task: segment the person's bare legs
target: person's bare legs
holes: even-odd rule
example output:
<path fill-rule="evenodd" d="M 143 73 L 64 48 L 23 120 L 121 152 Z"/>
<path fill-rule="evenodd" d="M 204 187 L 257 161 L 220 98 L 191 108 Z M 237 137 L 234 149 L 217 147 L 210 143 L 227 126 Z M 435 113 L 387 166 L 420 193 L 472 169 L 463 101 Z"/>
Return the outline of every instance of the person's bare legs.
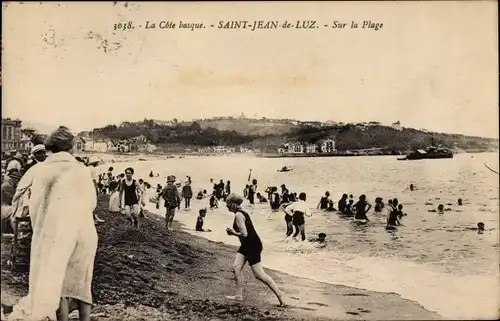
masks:
<path fill-rule="evenodd" d="M 170 230 L 174 229 L 172 228 L 175 212 L 175 207 L 174 209 L 170 209 L 170 213 L 168 222 L 169 228 Z"/>
<path fill-rule="evenodd" d="M 56 314 L 57 314 L 57 320 L 60 321 L 68 321 L 69 319 L 69 302 L 68 298 L 61 298 L 60 301 L 59 308 Z"/>
<path fill-rule="evenodd" d="M 259 280 L 265 284 L 271 289 L 278 299 L 280 303 L 281 307 L 285 305 L 284 297 L 284 293 L 279 289 L 277 285 L 271 277 L 264 271 L 263 266 L 261 262 L 260 262 L 253 265 L 251 265 L 251 268 L 255 277 Z"/>
<path fill-rule="evenodd" d="M 246 258 L 241 253 L 237 253 L 236 256 L 235 260 L 232 266 L 233 272 L 235 277 L 236 293 L 234 296 L 226 296 L 227 299 L 229 299 L 241 301 L 243 300 L 243 290 L 244 278 L 242 272 L 243 267 L 246 263 Z"/>
<path fill-rule="evenodd" d="M 166 210 L 165 219 L 165 223 L 166 225 L 165 224 L 167 231 L 169 228 L 170 212 L 170 210 L 167 206 Z"/>
<path fill-rule="evenodd" d="M 130 221 L 132 227 L 134 226 L 134 222 L 131 211 L 133 210 L 131 206 L 127 205 L 124 208 L 126 218 Z"/>
<path fill-rule="evenodd" d="M 78 304 L 79 318 L 80 321 L 91 321 L 91 304 L 78 300 Z"/>
<path fill-rule="evenodd" d="M 132 212 L 133 226 L 137 228 L 139 227 L 139 221 L 140 211 L 141 209 L 139 205 L 137 204 L 132 206 Z"/>

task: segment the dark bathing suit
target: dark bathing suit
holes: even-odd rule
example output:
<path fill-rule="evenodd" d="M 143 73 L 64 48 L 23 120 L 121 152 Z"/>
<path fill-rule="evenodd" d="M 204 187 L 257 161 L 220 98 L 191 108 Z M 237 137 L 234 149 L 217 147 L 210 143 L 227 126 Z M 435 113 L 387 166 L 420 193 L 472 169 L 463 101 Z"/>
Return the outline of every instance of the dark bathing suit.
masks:
<path fill-rule="evenodd" d="M 304 213 L 303 213 L 299 211 L 294 211 L 293 213 L 292 222 L 294 225 L 299 226 L 305 224 L 305 222 Z"/>
<path fill-rule="evenodd" d="M 250 266 L 257 264 L 261 261 L 261 254 L 263 247 L 261 240 L 256 232 L 252 222 L 250 218 L 249 214 L 242 210 L 237 211 L 245 216 L 245 224 L 247 231 L 247 238 L 240 238 L 241 245 L 239 249 L 238 248 L 238 253 L 242 254 L 247 260 Z M 236 232 L 240 232 L 237 225 L 235 220 L 233 224 L 233 228 Z"/>
<path fill-rule="evenodd" d="M 329 201 L 327 197 L 322 197 L 320 201 L 320 209 L 324 210 L 328 208 Z"/>
<path fill-rule="evenodd" d="M 125 206 L 131 206 L 135 205 L 139 203 L 136 192 L 136 182 L 137 181 L 133 180 L 131 185 L 130 186 L 125 183 L 125 181 L 123 181 L 124 194 L 125 202 Z"/>

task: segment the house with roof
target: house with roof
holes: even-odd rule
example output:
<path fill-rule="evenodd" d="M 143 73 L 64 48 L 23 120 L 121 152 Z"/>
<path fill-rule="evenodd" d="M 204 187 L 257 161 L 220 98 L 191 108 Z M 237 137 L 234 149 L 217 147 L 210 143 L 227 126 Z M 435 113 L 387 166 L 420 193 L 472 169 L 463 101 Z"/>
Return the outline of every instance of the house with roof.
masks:
<path fill-rule="evenodd" d="M 320 145 L 320 149 L 322 153 L 332 153 L 336 151 L 335 139 L 331 138 L 327 139 L 325 139 L 321 141 Z"/>

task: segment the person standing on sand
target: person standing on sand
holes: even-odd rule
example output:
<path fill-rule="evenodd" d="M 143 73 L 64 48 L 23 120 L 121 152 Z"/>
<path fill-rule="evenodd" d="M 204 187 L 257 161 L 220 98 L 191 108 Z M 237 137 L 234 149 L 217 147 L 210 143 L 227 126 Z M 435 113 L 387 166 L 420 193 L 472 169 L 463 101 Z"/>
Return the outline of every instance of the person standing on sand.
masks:
<path fill-rule="evenodd" d="M 96 168 L 99 162 L 98 158 L 94 156 L 91 156 L 88 161 L 87 163 L 87 167 L 89 167 L 91 174 L 92 179 L 94 183 L 96 191 L 96 195 L 100 194 L 99 193 L 97 173 L 97 169 Z M 97 215 L 94 210 L 93 215 L 94 221 L 96 224 L 99 223 L 104 223 L 104 220 L 103 220 L 97 216 Z"/>
<path fill-rule="evenodd" d="M 230 194 L 226 199 L 226 204 L 229 211 L 235 214 L 234 222 L 232 228 L 226 228 L 226 234 L 239 237 L 241 245 L 237 252 L 235 260 L 233 264 L 233 270 L 236 282 L 236 295 L 232 296 L 226 296 L 227 299 L 239 301 L 243 301 L 243 277 L 242 270 L 247 260 L 255 277 L 269 287 L 277 297 L 281 306 L 285 305 L 284 298 L 284 294 L 278 287 L 274 281 L 264 270 L 261 261 L 261 253 L 263 249 L 262 243 L 254 227 L 251 219 L 248 213 L 240 207 L 243 202 L 243 198 L 235 194 Z"/>
<path fill-rule="evenodd" d="M 33 229 L 29 278 L 29 293 L 18 302 L 9 316 L 8 320 L 67 320 L 72 309 L 78 309 L 80 321 L 91 321 L 92 283 L 95 257 L 97 249 L 98 237 L 91 213 L 96 208 L 97 198 L 94 184 L 87 168 L 72 156 L 74 137 L 67 128 L 61 126 L 47 137 L 46 147 L 52 154 L 43 162 L 31 168 L 28 175 L 33 178 L 30 184 L 31 196 L 29 204 L 29 213 Z"/>
<path fill-rule="evenodd" d="M 142 199 L 142 191 L 137 181 L 133 177 L 134 172 L 133 168 L 128 167 L 125 171 L 126 178 L 120 183 L 121 187 L 119 191 L 120 209 L 124 209 L 127 217 L 131 222 L 132 227 L 139 227 L 138 219 L 140 212 L 140 208 L 139 203 Z"/>
<path fill-rule="evenodd" d="M 162 196 L 165 201 L 166 215 L 165 217 L 166 221 L 166 229 L 171 231 L 176 208 L 180 205 L 180 196 L 177 188 L 175 184 L 175 176 L 169 175 L 167 178 L 167 185 L 163 188 Z"/>

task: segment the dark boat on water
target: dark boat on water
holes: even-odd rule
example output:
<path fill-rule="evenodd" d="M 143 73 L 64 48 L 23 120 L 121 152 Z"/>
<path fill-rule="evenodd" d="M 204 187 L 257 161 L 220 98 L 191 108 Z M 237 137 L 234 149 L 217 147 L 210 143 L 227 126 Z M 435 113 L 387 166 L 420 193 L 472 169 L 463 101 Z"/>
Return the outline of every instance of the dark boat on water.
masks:
<path fill-rule="evenodd" d="M 409 154 L 404 158 L 398 158 L 398 160 L 411 160 L 432 159 L 440 159 L 453 158 L 453 153 L 450 149 L 432 145 L 424 149 L 417 149 Z"/>

